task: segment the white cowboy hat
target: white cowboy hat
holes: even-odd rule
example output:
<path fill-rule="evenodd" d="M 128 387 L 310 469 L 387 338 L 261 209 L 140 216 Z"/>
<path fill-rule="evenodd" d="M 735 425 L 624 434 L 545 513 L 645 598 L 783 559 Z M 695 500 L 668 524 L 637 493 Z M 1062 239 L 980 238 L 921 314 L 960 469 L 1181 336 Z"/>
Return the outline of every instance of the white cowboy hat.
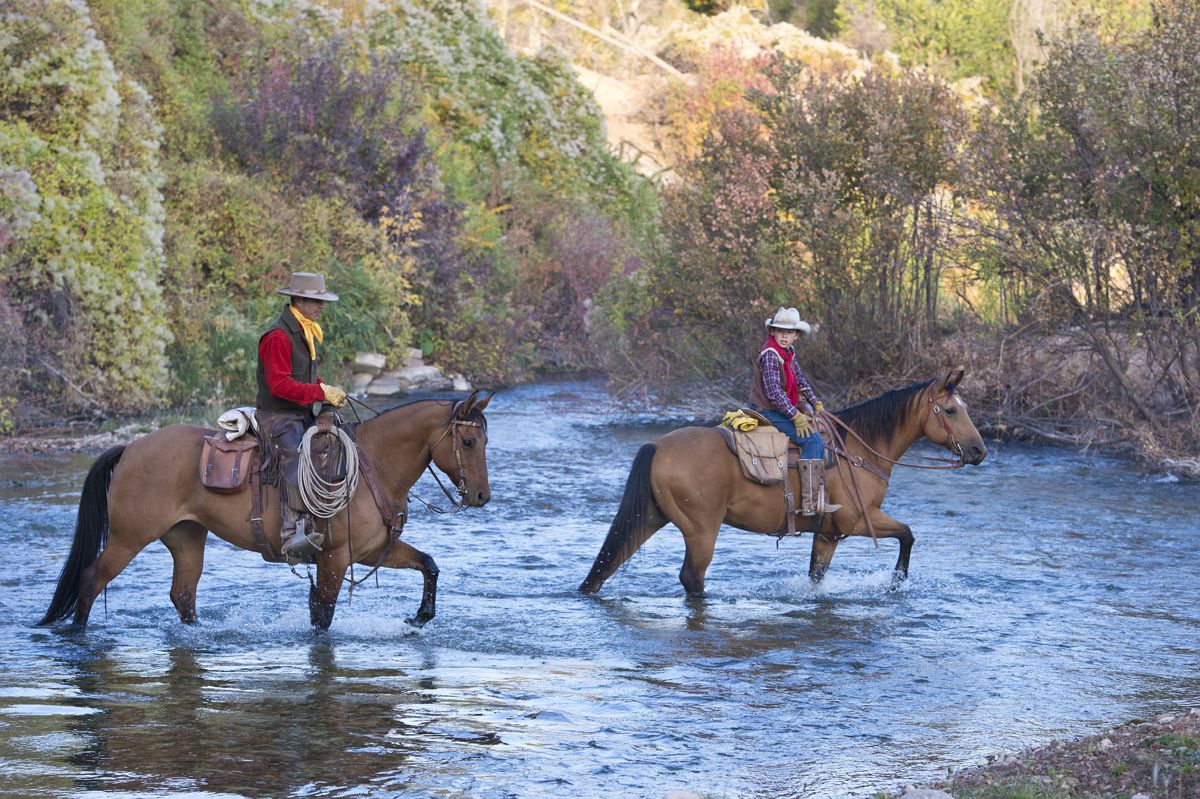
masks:
<path fill-rule="evenodd" d="M 768 329 L 773 328 L 788 330 L 794 330 L 806 335 L 812 332 L 810 324 L 802 320 L 797 309 L 780 307 L 771 318 L 767 319 L 765 323 Z"/>
<path fill-rule="evenodd" d="M 339 298 L 337 294 L 326 291 L 324 276 L 316 273 L 294 272 L 291 276 L 290 285 L 284 288 L 277 289 L 277 293 L 289 296 L 327 301 L 337 301 Z"/>

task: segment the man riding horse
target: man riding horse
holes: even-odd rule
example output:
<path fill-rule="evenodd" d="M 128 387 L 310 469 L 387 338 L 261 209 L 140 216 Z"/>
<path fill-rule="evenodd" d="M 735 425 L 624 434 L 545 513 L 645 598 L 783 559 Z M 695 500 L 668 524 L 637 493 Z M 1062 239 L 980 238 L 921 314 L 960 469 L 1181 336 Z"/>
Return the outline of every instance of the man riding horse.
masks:
<path fill-rule="evenodd" d="M 801 319 L 797 308 L 780 308 L 766 321 L 767 335 L 756 360 L 749 402 L 751 409 L 760 413 L 800 448 L 801 490 L 806 498 L 801 504 L 803 514 L 810 515 L 832 513 L 840 509 L 840 505 L 827 503 L 824 485 L 824 443 L 816 428 L 815 417 L 824 410 L 824 405 L 816 396 L 797 360 L 794 345 L 799 338 L 811 334 L 811 326 Z"/>
<path fill-rule="evenodd" d="M 261 434 L 268 443 L 280 477 L 282 529 L 282 552 L 290 563 L 299 562 L 319 551 L 325 536 L 316 531 L 313 518 L 306 508 L 300 492 L 298 472 L 301 446 L 306 430 L 315 424 L 327 433 L 334 423 L 334 413 L 325 403 L 336 408 L 346 404 L 346 394 L 341 388 L 324 383 L 317 375 L 318 362 L 316 344 L 323 341 L 323 330 L 317 322 L 326 302 L 336 301 L 339 295 L 326 291 L 324 275 L 298 272 L 292 274 L 290 284 L 276 291 L 292 299 L 259 340 L 256 403 Z"/>

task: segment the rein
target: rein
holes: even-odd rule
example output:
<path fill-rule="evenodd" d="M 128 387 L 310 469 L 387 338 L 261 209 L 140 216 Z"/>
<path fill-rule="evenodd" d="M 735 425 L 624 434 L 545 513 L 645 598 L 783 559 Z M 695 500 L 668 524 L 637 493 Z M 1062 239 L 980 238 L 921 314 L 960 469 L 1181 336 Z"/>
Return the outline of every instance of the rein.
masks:
<path fill-rule="evenodd" d="M 450 509 L 443 508 L 426 501 L 413 491 L 409 490 L 409 499 L 415 499 L 433 513 L 442 514 L 454 513 L 462 510 L 462 503 L 455 498 L 445 486 L 432 465 L 432 451 L 446 435 L 452 432 L 454 453 L 459 473 L 459 482 L 455 487 L 459 492 L 461 498 L 466 492 L 465 468 L 463 464 L 458 428 L 460 426 L 482 427 L 482 423 L 454 419 L 458 405 L 451 411 L 451 420 L 447 427 L 431 447 L 431 458 L 426 468 L 452 505 Z M 378 416 L 383 413 L 366 403 L 353 397 L 346 397 L 351 403 L 359 405 Z M 355 410 L 356 419 L 361 420 Z"/>
<path fill-rule="evenodd" d="M 432 505 L 417 497 L 427 508 L 437 513 L 459 512 L 462 508 L 461 497 L 466 495 L 466 480 L 465 469 L 462 459 L 462 450 L 459 431 L 459 426 L 475 427 L 482 428 L 482 422 L 466 421 L 455 418 L 455 412 L 452 411 L 450 423 L 431 447 L 431 452 L 448 434 L 452 435 L 453 450 L 458 468 L 459 483 L 455 487 L 459 494 L 460 499 L 456 499 L 445 486 L 441 479 L 432 467 L 432 457 L 426 468 L 450 502 L 452 510 L 448 511 Z"/>
<path fill-rule="evenodd" d="M 958 457 L 954 459 L 933 456 L 915 455 L 918 459 L 931 462 L 930 464 L 909 462 L 893 459 L 879 452 L 868 444 L 856 431 L 831 412 L 821 412 L 820 417 L 826 424 L 835 442 L 834 452 L 855 466 L 866 469 L 887 482 L 890 478 L 881 468 L 871 463 L 861 456 L 851 455 L 845 450 L 843 437 L 837 432 L 835 425 L 850 433 L 868 452 L 880 459 L 893 465 L 914 468 L 941 470 L 963 468 L 961 444 L 943 415 L 942 410 L 936 401 L 942 394 L 934 395 L 932 384 L 927 392 L 927 398 L 932 414 L 937 417 L 947 434 L 951 444 L 951 449 Z"/>
<path fill-rule="evenodd" d="M 897 466 L 939 470 L 963 468 L 962 447 L 949 425 L 936 401 L 941 394 L 934 396 L 932 384 L 926 394 L 931 411 L 940 421 L 950 440 L 951 448 L 959 457 L 955 459 L 918 455 L 918 459 L 934 462 L 930 464 L 905 462 L 888 457 L 872 447 L 852 428 L 831 412 L 825 411 L 817 416 L 829 433 L 832 442 L 829 448 L 838 456 L 837 467 L 841 472 L 843 459 L 852 467 L 857 467 L 869 472 L 887 484 L 890 480 L 890 474 L 877 464 L 859 455 L 853 455 L 848 452 L 841 430 L 848 432 L 870 453 L 881 460 Z M 859 512 L 865 522 L 873 540 L 878 548 L 877 534 L 862 496 L 854 468 L 850 468 L 850 483 Z"/>
<path fill-rule="evenodd" d="M 459 484 L 457 488 L 462 496 L 466 494 L 465 468 L 461 456 L 461 447 L 458 430 L 459 425 L 482 427 L 482 423 L 463 421 L 455 418 L 459 403 L 451 411 L 450 423 L 430 448 L 430 460 L 426 468 L 450 501 L 453 510 L 444 509 L 427 502 L 410 490 L 408 499 L 416 499 L 432 512 L 443 514 L 460 511 L 463 507 L 445 487 L 432 466 L 432 451 L 448 433 L 453 433 L 454 452 L 459 472 Z M 355 579 L 353 573 L 354 559 L 351 551 L 351 573 L 348 579 L 352 600 L 353 588 L 361 584 L 377 573 L 391 549 L 401 536 L 407 519 L 407 512 L 403 510 L 393 512 L 391 519 L 384 518 L 384 523 L 390 525 L 388 540 L 374 566 L 361 578 Z M 375 472 L 376 467 L 363 454 L 360 459 L 363 473 L 379 505 L 381 500 L 387 505 L 387 511 L 382 511 L 385 516 L 393 509 Z M 363 422 L 353 405 L 358 405 L 372 412 L 375 417 L 382 415 L 381 411 L 354 397 L 347 396 L 358 423 Z"/>

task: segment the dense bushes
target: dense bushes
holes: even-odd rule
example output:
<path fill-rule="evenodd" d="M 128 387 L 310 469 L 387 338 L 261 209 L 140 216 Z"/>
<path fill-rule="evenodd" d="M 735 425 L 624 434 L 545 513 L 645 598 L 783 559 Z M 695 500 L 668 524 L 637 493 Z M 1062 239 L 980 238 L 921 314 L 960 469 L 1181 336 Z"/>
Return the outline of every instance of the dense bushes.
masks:
<path fill-rule="evenodd" d="M 29 378 L 23 393 L 51 383 L 63 389 L 41 399 L 62 411 L 81 403 L 108 410 L 247 399 L 252 391 L 255 341 L 282 301 L 273 291 L 293 269 L 324 272 L 343 299 L 327 313 L 326 368 L 334 369 L 358 348 L 395 352 L 416 343 L 444 365 L 481 380 L 509 381 L 544 367 L 597 365 L 588 340 L 588 308 L 612 277 L 636 265 L 637 241 L 650 237 L 656 212 L 653 189 L 606 151 L 597 108 L 560 55 L 517 56 L 510 52 L 477 2 L 273 3 L 221 0 L 200 4 L 163 0 L 22 3 L 5 9 L 0 134 L 0 319 L 9 335 L 3 362 Z"/>
<path fill-rule="evenodd" d="M 825 357 L 816 359 L 813 371 L 847 381 L 903 360 L 937 323 L 942 272 L 953 259 L 951 228 L 960 202 L 952 186 L 963 187 L 971 125 L 964 108 L 947 87 L 918 73 L 874 70 L 861 77 L 822 78 L 781 59 L 768 70 L 769 89 L 747 93 L 753 106 L 724 111 L 698 157 L 684 166 L 681 184 L 666 194 L 667 252 L 655 264 L 646 283 L 651 311 L 644 324 L 655 346 L 678 354 L 694 376 L 745 381 L 746 357 L 759 342 L 762 322 L 778 305 L 797 305 L 824 324 Z"/>
<path fill-rule="evenodd" d="M 1188 55 L 1200 49 L 1200 7 L 1182 2 L 1163 5 L 1151 29 L 1123 45 L 1102 41 L 1090 26 L 1075 30 L 1054 45 L 1025 102 L 1006 115 L 998 149 L 1008 156 L 985 161 L 984 179 L 997 190 L 993 200 L 998 225 L 988 231 L 985 255 L 1013 303 L 1017 319 L 1049 333 L 1065 330 L 1094 356 L 1096 374 L 1068 387 L 1073 407 L 1135 432 L 1146 452 L 1161 457 L 1200 450 L 1200 62 Z"/>
<path fill-rule="evenodd" d="M 627 379 L 723 380 L 734 395 L 744 390 L 749 353 L 762 335 L 761 320 L 777 305 L 794 302 L 823 329 L 806 347 L 806 364 L 819 381 L 842 388 L 943 367 L 945 358 L 990 359 L 981 411 L 1066 440 L 1132 440 L 1147 458 L 1185 460 L 1200 447 L 1200 170 L 1200 62 L 1186 56 L 1200 47 L 1200 12 L 1191 3 L 1162 6 L 1152 28 L 1124 42 L 1101 39 L 1090 24 L 1048 44 L 1046 61 L 1019 103 L 970 108 L 944 83 L 921 72 L 878 66 L 862 75 L 822 76 L 792 62 L 776 61 L 768 89 L 745 87 L 743 97 L 717 116 L 700 151 L 679 170 L 683 181 L 664 195 L 665 248 L 648 269 L 628 280 L 608 305 L 615 340 L 633 352 L 617 362 Z"/>
<path fill-rule="evenodd" d="M 102 42 L 95 36 L 85 5 L 66 2 L 28 2 L 17 0 L 0 11 L 0 233 L 0 294 L 20 315 L 17 335 L 23 354 L 9 384 L 51 401 L 129 408 L 147 405 L 157 397 L 167 375 L 164 349 L 170 338 L 161 293 L 163 214 L 159 157 L 160 132 L 151 98 L 140 85 L 117 74 Z"/>
<path fill-rule="evenodd" d="M 249 63 L 240 73 L 231 98 L 218 98 L 213 112 L 213 131 L 243 172 L 252 175 L 267 174 L 305 194 L 343 198 L 365 218 L 374 221 L 395 198 L 423 180 L 429 168 L 424 133 L 412 118 L 418 102 L 399 75 L 396 65 L 379 55 L 360 54 L 338 37 L 311 46 L 305 37 L 297 36 L 291 41 L 278 46 L 257 63 Z"/>
<path fill-rule="evenodd" d="M 591 347 L 583 317 L 611 276 L 625 271 L 633 252 L 652 236 L 657 215 L 653 188 L 606 150 L 598 106 L 573 76 L 569 62 L 550 50 L 528 58 L 511 53 L 479 3 L 458 0 L 438 3 L 398 3 L 368 10 L 363 29 L 372 46 L 394 55 L 427 98 L 423 117 L 429 125 L 442 181 L 455 208 L 438 207 L 436 215 L 461 217 L 460 249 L 440 247 L 417 258 L 417 289 L 423 301 L 411 311 L 420 345 L 442 363 L 482 380 L 510 381 L 544 368 L 598 366 L 603 358 Z"/>

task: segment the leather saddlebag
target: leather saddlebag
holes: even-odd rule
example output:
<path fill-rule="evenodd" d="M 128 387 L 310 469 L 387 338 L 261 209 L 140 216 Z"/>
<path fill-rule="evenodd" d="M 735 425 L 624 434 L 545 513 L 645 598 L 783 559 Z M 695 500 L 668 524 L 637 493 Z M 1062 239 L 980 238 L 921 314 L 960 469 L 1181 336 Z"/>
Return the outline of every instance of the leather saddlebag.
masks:
<path fill-rule="evenodd" d="M 243 436 L 230 441 L 222 434 L 205 436 L 200 463 L 200 478 L 203 485 L 211 491 L 224 494 L 237 494 L 246 488 L 258 447 L 258 441 L 253 436 Z"/>
<path fill-rule="evenodd" d="M 747 432 L 734 431 L 735 450 L 744 476 L 753 481 L 765 485 L 777 485 L 783 482 L 787 467 L 788 437 L 771 426 Z"/>

